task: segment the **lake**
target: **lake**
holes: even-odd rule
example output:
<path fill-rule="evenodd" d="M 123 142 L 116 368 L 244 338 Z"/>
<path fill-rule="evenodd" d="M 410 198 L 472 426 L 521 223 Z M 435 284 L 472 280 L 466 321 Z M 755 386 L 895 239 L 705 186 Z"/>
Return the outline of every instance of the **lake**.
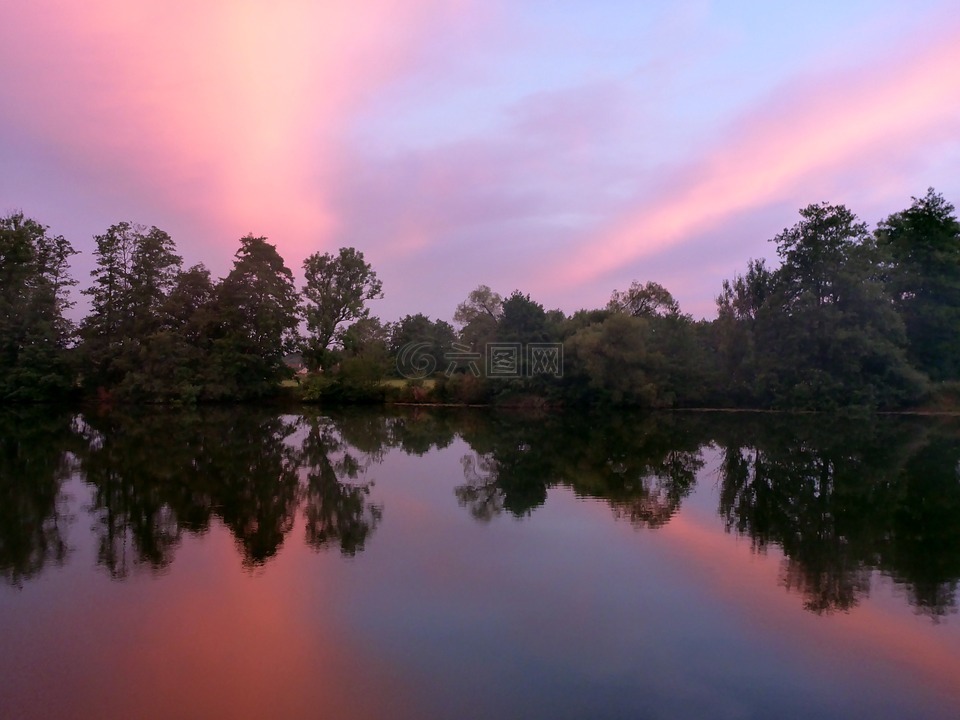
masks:
<path fill-rule="evenodd" d="M 56 412 L 27 408 L 0 411 L 0 718 L 70 718 L 955 718 L 960 716 L 960 422 L 948 418 L 792 416 L 722 413 L 529 414 L 475 410 L 382 409 L 288 414 L 269 408 L 213 407 L 190 410 Z"/>

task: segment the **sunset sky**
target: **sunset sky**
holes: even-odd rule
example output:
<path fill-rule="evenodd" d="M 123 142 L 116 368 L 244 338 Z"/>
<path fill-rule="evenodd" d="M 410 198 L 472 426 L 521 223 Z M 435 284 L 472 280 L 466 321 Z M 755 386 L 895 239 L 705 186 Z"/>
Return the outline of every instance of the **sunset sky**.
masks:
<path fill-rule="evenodd" d="M 674 1 L 330 0 L 203 0 L 35 0 L 6 3 L 0 25 L 0 213 L 21 209 L 67 237 L 83 254 L 74 259 L 74 275 L 85 285 L 92 263 L 93 235 L 124 219 L 170 231 L 187 263 L 203 262 L 219 277 L 228 271 L 242 234 L 267 235 L 298 276 L 305 255 L 351 245 L 361 250 L 383 280 L 386 297 L 371 307 L 385 321 L 418 312 L 449 320 L 457 303 L 481 282 L 504 294 L 519 288 L 549 308 L 599 307 L 633 280 L 661 282 L 696 317 L 710 317 L 721 280 L 744 268 L 749 257 L 775 257 L 770 238 L 797 219 L 797 209 L 813 201 L 844 203 L 871 225 L 933 187 L 960 205 L 960 7 L 955 0 L 810 0 L 804 3 Z"/>

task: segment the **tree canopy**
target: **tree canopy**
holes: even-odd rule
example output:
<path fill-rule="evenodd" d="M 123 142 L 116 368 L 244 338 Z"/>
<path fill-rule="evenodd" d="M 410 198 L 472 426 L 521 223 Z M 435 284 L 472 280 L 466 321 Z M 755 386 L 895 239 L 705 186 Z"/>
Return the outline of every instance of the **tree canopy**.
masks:
<path fill-rule="evenodd" d="M 890 216 L 879 224 L 876 233 L 878 243 L 890 256 L 888 285 L 892 296 L 903 319 L 909 343 L 908 352 L 916 366 L 936 381 L 960 378 L 960 226 L 953 206 L 931 188 L 923 198 L 914 198 L 910 208 Z"/>
<path fill-rule="evenodd" d="M 0 401 L 30 401 L 56 399 L 69 391 L 73 383 L 66 353 L 74 328 L 63 314 L 71 305 L 67 292 L 74 281 L 68 276 L 68 260 L 75 252 L 69 242 L 59 235 L 51 235 L 48 228 L 18 212 L 0 219 Z"/>
<path fill-rule="evenodd" d="M 340 248 L 338 255 L 314 253 L 304 260 L 305 284 L 303 288 L 304 312 L 308 332 L 307 351 L 314 366 L 322 366 L 327 358 L 332 344 L 341 343 L 349 323 L 354 323 L 369 317 L 368 301 L 383 297 L 382 284 L 372 267 L 365 261 L 363 253 L 353 248 Z"/>
<path fill-rule="evenodd" d="M 283 357 L 298 347 L 297 327 L 299 318 L 298 297 L 294 284 L 293 275 L 273 245 L 264 237 L 246 236 L 241 238 L 233 268 L 218 287 L 217 299 L 220 318 L 220 333 L 214 345 L 220 362 L 218 369 L 235 393 L 241 395 L 262 395 L 271 393 L 279 381 L 289 374 Z"/>

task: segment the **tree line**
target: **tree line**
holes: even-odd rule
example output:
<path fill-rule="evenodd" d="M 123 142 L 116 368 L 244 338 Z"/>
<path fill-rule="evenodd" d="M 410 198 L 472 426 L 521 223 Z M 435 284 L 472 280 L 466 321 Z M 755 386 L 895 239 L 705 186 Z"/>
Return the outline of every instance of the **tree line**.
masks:
<path fill-rule="evenodd" d="M 935 393 L 956 393 L 960 372 L 960 226 L 953 205 L 932 189 L 871 229 L 844 205 L 812 204 L 800 210 L 800 220 L 774 237 L 779 265 L 751 259 L 742 273 L 721 283 L 715 320 L 693 320 L 662 285 L 648 280 L 613 292 L 608 305 L 571 314 L 548 309 L 518 289 L 506 297 L 481 284 L 453 312 L 453 324 L 417 313 L 387 324 L 370 314 L 369 301 L 383 297 L 383 285 L 361 251 L 350 247 L 306 258 L 302 287 L 267 237 L 243 236 L 230 273 L 216 281 L 202 264 L 185 268 L 171 236 L 159 229 L 121 221 L 94 238 L 96 267 L 85 290 L 91 312 L 76 325 L 69 321 L 72 244 L 35 220 L 13 212 L 0 220 L 0 401 L 40 401 L 82 395 L 131 401 L 188 402 L 259 398 L 275 394 L 300 364 L 309 372 L 297 391 L 307 401 L 413 400 L 464 403 L 612 404 L 646 407 L 736 407 L 822 409 L 853 406 L 886 409 L 913 407 Z M 557 372 L 539 372 L 529 352 L 519 352 L 512 376 L 491 378 L 482 353 L 490 344 L 563 347 Z"/>
<path fill-rule="evenodd" d="M 89 297 L 90 313 L 76 326 L 65 317 L 72 304 L 67 291 L 77 283 L 67 275 L 67 260 L 76 253 L 68 241 L 19 212 L 0 219 L 0 272 L 3 278 L 0 305 L 0 400 L 41 401 L 81 394 L 135 401 L 208 401 L 256 398 L 276 393 L 280 381 L 292 374 L 285 358 L 294 351 L 302 351 L 317 369 L 329 358 L 333 344 L 341 342 L 345 325 L 367 317 L 366 300 L 380 296 L 380 283 L 360 252 L 344 248 L 336 255 L 315 253 L 305 260 L 306 285 L 298 292 L 292 273 L 268 239 L 251 235 L 241 238 L 231 271 L 217 282 L 202 264 L 186 268 L 169 233 L 123 221 L 94 237 L 96 265 L 89 286 L 80 292 Z M 302 320 L 309 334 L 304 340 L 298 331 Z"/>

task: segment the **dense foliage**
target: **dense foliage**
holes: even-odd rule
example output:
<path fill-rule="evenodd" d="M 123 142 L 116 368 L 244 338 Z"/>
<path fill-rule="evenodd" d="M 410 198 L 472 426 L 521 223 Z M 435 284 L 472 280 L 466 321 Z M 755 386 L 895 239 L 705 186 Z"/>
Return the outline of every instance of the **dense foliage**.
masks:
<path fill-rule="evenodd" d="M 647 280 L 613 292 L 607 307 L 567 314 L 546 308 L 520 289 L 504 296 L 481 284 L 454 310 L 455 325 L 417 313 L 386 324 L 370 314 L 368 302 L 383 297 L 382 283 L 361 252 L 352 248 L 309 256 L 304 263 L 305 282 L 300 293 L 277 248 L 262 237 L 242 237 L 230 274 L 216 282 L 202 265 L 184 269 L 172 238 L 161 230 L 121 221 L 94 238 L 96 266 L 87 290 L 91 311 L 76 330 L 67 319 L 70 243 L 18 212 L 0 220 L 0 401 L 47 401 L 78 392 L 107 399 L 176 402 L 254 398 L 273 394 L 299 371 L 300 397 L 310 401 L 381 401 L 385 398 L 456 403 L 533 404 L 607 404 L 652 407 L 714 406 L 810 409 L 911 407 L 932 397 L 956 396 L 960 379 L 960 227 L 954 207 L 932 189 L 908 208 L 881 221 L 873 232 L 846 207 L 821 203 L 801 209 L 799 222 L 774 236 L 779 266 L 751 259 L 743 274 L 722 282 L 714 321 L 693 321 L 664 286 Z"/>
<path fill-rule="evenodd" d="M 69 391 L 71 372 L 68 363 L 68 344 L 73 328 L 63 315 L 69 306 L 66 291 L 73 282 L 67 274 L 68 259 L 75 252 L 63 236 L 51 236 L 47 228 L 18 212 L 0 219 L 0 401 L 34 401 L 51 399 Z"/>

